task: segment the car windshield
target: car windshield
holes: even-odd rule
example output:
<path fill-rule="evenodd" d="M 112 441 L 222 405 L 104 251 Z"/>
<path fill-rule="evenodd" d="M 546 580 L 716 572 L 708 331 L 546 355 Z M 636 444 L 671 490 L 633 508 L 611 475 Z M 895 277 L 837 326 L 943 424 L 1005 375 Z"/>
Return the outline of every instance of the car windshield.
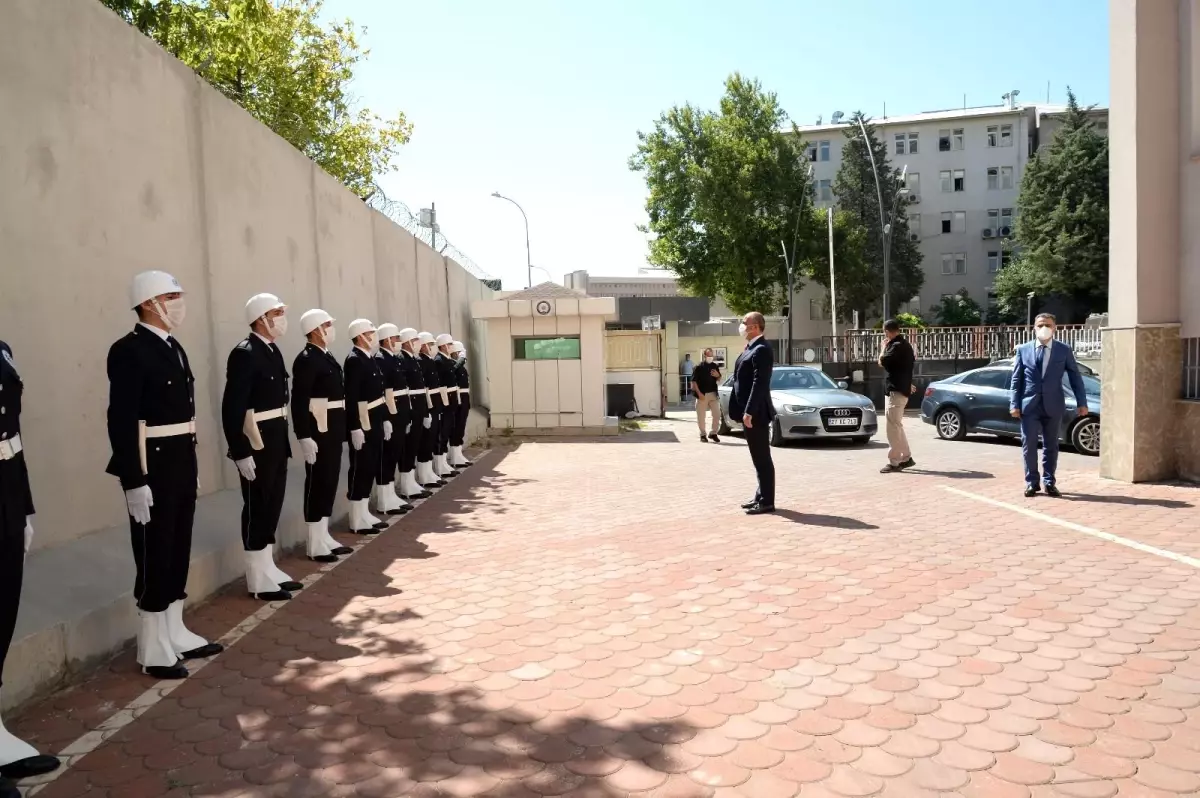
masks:
<path fill-rule="evenodd" d="M 773 371 L 771 383 L 771 390 L 837 390 L 838 386 L 826 375 L 822 372 L 811 368 L 778 368 Z"/>

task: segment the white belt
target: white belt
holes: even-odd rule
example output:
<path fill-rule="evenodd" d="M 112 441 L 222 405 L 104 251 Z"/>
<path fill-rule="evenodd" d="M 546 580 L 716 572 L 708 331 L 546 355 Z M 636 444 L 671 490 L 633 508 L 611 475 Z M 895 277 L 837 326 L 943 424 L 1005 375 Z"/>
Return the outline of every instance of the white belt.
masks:
<path fill-rule="evenodd" d="M 287 406 L 258 412 L 247 410 L 244 419 L 243 430 L 253 450 L 260 451 L 265 448 L 258 426 L 258 422 L 280 418 L 285 418 L 287 413 Z"/>
<path fill-rule="evenodd" d="M 394 396 L 398 397 L 403 396 L 408 396 L 410 392 L 406 387 L 405 389 L 394 389 Z"/>
<path fill-rule="evenodd" d="M 371 401 L 367 403 L 367 409 L 373 409 L 385 403 L 385 399 L 382 397 L 375 400 Z"/>
<path fill-rule="evenodd" d="M 8 460 L 13 459 L 16 455 L 22 451 L 22 444 L 19 433 L 12 438 L 5 440 L 0 440 L 0 460 Z"/>
<path fill-rule="evenodd" d="M 466 388 L 460 387 L 456 389 L 459 394 L 460 394 L 469 392 L 469 388 Z"/>
<path fill-rule="evenodd" d="M 329 409 L 343 409 L 345 406 L 345 400 L 328 400 L 325 406 Z"/>
<path fill-rule="evenodd" d="M 287 414 L 287 407 L 281 407 L 269 410 L 253 413 L 253 420 L 257 422 L 285 417 Z"/>
<path fill-rule="evenodd" d="M 138 425 L 138 442 L 140 463 L 143 476 L 148 474 L 147 466 L 146 445 L 146 439 L 172 437 L 195 434 L 196 430 L 195 419 L 191 421 L 173 424 L 149 426 L 145 421 L 139 420 Z"/>
<path fill-rule="evenodd" d="M 369 402 L 361 401 L 357 403 L 358 407 L 360 426 L 364 431 L 369 431 L 372 429 L 370 421 L 370 416 L 369 411 L 374 408 L 384 404 L 384 397 Z"/>
<path fill-rule="evenodd" d="M 310 397 L 309 408 L 311 414 L 315 420 L 318 432 L 324 433 L 328 431 L 327 418 L 328 409 L 340 409 L 345 407 L 345 400 L 331 400 L 321 397 Z"/>

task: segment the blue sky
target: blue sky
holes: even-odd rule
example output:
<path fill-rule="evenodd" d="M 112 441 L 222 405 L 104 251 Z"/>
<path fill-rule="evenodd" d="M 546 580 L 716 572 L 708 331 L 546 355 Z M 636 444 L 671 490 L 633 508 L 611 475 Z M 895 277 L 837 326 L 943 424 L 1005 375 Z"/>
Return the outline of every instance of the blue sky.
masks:
<path fill-rule="evenodd" d="M 807 124 L 834 111 L 900 114 L 959 107 L 1001 103 L 1000 94 L 1017 87 L 1022 102 L 1045 102 L 1048 82 L 1051 102 L 1064 102 L 1068 83 L 1083 103 L 1108 104 L 1108 4 L 1101 0 L 746 0 L 734 4 L 705 0 L 525 0 L 493 1 L 326 0 L 325 13 L 366 27 L 371 56 L 359 69 L 353 93 L 378 113 L 405 112 L 416 128 L 393 173 L 380 181 L 388 195 L 416 209 L 435 201 L 441 226 L 453 243 L 509 289 L 525 286 L 524 230 L 518 209 L 489 195 L 497 190 L 519 201 L 529 216 L 532 259 L 556 280 L 575 268 L 598 274 L 631 274 L 646 264 L 645 237 L 635 229 L 644 219 L 644 182 L 626 167 L 639 130 L 648 130 L 661 112 L 675 104 L 716 105 L 726 76 L 735 70 L 759 79 L 798 123 Z M 546 280 L 546 272 L 534 269 L 534 284 Z"/>

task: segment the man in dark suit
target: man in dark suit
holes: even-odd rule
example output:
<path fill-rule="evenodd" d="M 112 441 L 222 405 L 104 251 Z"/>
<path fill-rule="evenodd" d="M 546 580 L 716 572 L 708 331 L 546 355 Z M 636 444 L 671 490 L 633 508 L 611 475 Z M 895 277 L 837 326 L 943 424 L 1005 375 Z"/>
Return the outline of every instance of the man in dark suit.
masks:
<path fill-rule="evenodd" d="M 1071 347 L 1054 340 L 1056 321 L 1052 314 L 1039 314 L 1035 320 L 1036 340 L 1019 346 L 1014 356 L 1009 413 L 1020 421 L 1025 470 L 1025 497 L 1034 497 L 1039 490 L 1037 451 L 1039 435 L 1043 442 L 1041 481 L 1048 496 L 1057 497 L 1062 495 L 1056 486 L 1056 471 L 1059 448 L 1059 430 L 1067 408 L 1062 378 L 1066 375 L 1074 395 L 1079 417 L 1089 414 L 1085 386 Z"/>
<path fill-rule="evenodd" d="M 751 312 L 744 317 L 738 332 L 749 342 L 734 364 L 732 390 L 729 406 L 730 417 L 742 419 L 746 439 L 757 475 L 758 486 L 753 500 L 742 506 L 749 516 L 775 513 L 775 472 L 769 445 L 770 428 L 776 413 L 770 396 L 770 386 L 773 367 L 773 355 L 770 345 L 763 336 L 765 320 L 761 313 Z"/>

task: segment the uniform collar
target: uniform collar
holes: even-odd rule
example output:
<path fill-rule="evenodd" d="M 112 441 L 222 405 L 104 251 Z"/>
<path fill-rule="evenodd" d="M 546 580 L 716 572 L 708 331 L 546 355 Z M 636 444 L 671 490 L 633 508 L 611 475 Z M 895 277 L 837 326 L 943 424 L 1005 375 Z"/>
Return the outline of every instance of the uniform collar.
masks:
<path fill-rule="evenodd" d="M 353 348 L 357 351 L 362 353 L 365 356 L 369 358 L 371 357 L 371 353 L 367 350 L 365 350 L 361 347 L 356 344 Z"/>
<path fill-rule="evenodd" d="M 252 331 L 252 335 L 256 337 L 265 344 L 269 347 L 273 346 L 274 342 L 262 335 L 256 331 Z"/>
<path fill-rule="evenodd" d="M 138 326 L 142 327 L 152 332 L 165 342 L 170 340 L 171 336 L 170 333 L 152 325 L 147 324 L 144 322 L 139 321 Z"/>

